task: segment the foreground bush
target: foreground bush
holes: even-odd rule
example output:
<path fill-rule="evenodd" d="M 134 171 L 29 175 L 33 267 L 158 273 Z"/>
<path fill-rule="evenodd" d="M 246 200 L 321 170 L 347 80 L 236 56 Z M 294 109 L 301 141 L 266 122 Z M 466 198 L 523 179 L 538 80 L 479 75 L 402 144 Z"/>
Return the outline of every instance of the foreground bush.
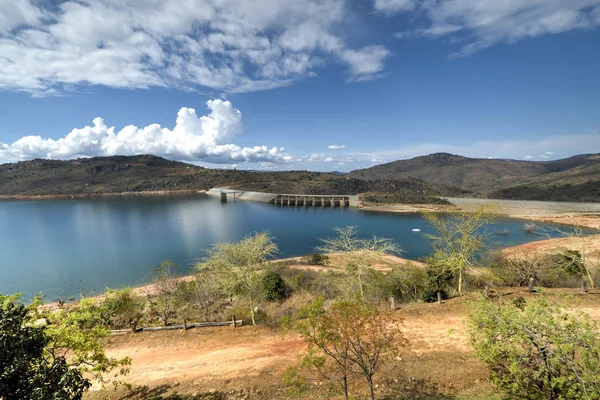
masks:
<path fill-rule="evenodd" d="M 549 304 L 543 297 L 529 302 L 523 301 L 494 303 L 486 299 L 480 299 L 476 305 L 476 310 L 470 317 L 470 327 L 471 341 L 478 358 L 487 363 L 490 369 L 490 378 L 497 388 L 516 398 L 529 399 L 600 399 L 600 345 L 598 341 L 598 327 L 584 314 L 575 316 Z"/>
<path fill-rule="evenodd" d="M 45 321 L 40 319 L 38 323 L 29 323 L 31 310 L 18 302 L 18 296 L 5 297 L 0 294 L 0 398 L 5 400 L 48 399 L 80 399 L 83 393 L 90 385 L 89 380 L 85 379 L 79 370 L 70 368 L 64 357 L 49 358 L 45 354 L 45 348 L 51 343 L 51 338 L 47 335 Z"/>

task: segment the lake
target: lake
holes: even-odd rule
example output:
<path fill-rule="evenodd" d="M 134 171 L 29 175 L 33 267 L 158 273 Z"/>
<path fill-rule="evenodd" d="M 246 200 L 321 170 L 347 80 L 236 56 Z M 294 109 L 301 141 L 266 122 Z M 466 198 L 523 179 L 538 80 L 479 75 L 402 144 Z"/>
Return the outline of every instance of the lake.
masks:
<path fill-rule="evenodd" d="M 275 237 L 280 249 L 279 257 L 299 256 L 307 254 L 320 244 L 319 239 L 334 235 L 332 228 L 339 226 L 357 225 L 364 235 L 378 235 L 395 239 L 404 252 L 402 257 L 415 260 L 429 253 L 430 247 L 422 234 L 430 231 L 421 215 L 371 212 L 345 208 L 280 207 L 268 204 L 238 201 L 225 203 L 205 195 L 199 195 L 101 197 L 97 198 L 26 201 L 8 200 L 0 201 L 0 294 L 22 292 L 26 301 L 37 293 L 43 293 L 47 301 L 77 297 L 80 293 L 93 294 L 102 293 L 106 287 L 121 287 L 125 285 L 137 285 L 150 280 L 151 270 L 164 260 L 172 260 L 181 265 L 181 272 L 186 273 L 211 244 L 226 241 L 237 241 L 251 232 L 267 230 Z M 502 219 L 491 228 L 497 231 L 508 230 L 508 234 L 494 236 L 494 240 L 504 246 L 521 244 L 542 238 L 523 232 L 524 221 L 519 219 Z M 415 228 L 421 229 L 420 233 L 411 232 Z"/>

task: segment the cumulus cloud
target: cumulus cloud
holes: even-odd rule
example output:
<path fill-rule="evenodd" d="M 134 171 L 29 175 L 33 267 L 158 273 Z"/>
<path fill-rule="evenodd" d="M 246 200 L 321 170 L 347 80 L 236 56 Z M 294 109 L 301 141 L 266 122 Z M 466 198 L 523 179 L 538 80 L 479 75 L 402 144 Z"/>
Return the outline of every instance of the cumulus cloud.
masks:
<path fill-rule="evenodd" d="M 53 3 L 30 0 L 0 1 L 0 90 L 26 91 L 41 96 L 62 93 L 80 85 L 100 85 L 119 88 L 174 87 L 188 90 L 206 87 L 225 92 L 247 92 L 281 87 L 314 75 L 315 71 L 329 63 L 341 63 L 347 66 L 352 81 L 373 79 L 383 68 L 388 52 L 381 46 L 368 45 L 356 48 L 348 45 L 344 37 L 344 25 L 349 23 L 348 11 L 344 0 L 209 0 L 198 2 L 183 0 L 59 0 Z"/>
<path fill-rule="evenodd" d="M 130 125 L 117 132 L 114 127 L 107 126 L 102 118 L 94 118 L 92 126 L 74 129 L 64 137 L 56 140 L 43 138 L 39 136 L 25 136 L 11 144 L 0 143 L 0 161 L 16 161 L 37 158 L 70 159 L 80 157 L 120 155 L 152 154 L 178 160 L 203 161 L 213 163 L 252 162 L 283 163 L 291 161 L 293 157 L 287 154 L 283 148 L 262 146 L 240 147 L 229 142 L 243 131 L 241 112 L 233 107 L 229 101 L 213 100 L 207 102 L 210 114 L 198 117 L 194 108 L 180 108 L 174 129 L 164 128 L 157 124 L 152 124 L 142 128 Z"/>
<path fill-rule="evenodd" d="M 530 155 L 528 155 L 523 158 L 527 161 L 533 160 L 532 159 L 534 158 Z"/>
<path fill-rule="evenodd" d="M 333 150 L 340 150 L 345 149 L 346 146 L 344 145 L 330 145 L 329 144 L 328 149 Z"/>
<path fill-rule="evenodd" d="M 531 38 L 549 34 L 556 34 L 579 29 L 588 29 L 600 26 L 600 0 L 446 0 L 444 1 L 419 1 L 418 11 L 426 17 L 426 27 L 417 29 L 409 33 L 399 33 L 396 37 L 427 36 L 433 38 L 454 34 L 460 34 L 466 37 L 467 43 L 452 56 L 466 56 L 500 42 L 512 43 L 525 38 Z M 398 4 L 407 3 L 407 7 L 387 7 L 387 12 L 398 12 L 410 9 L 409 2 L 398 0 Z M 374 0 L 374 7 L 379 10 L 383 4 L 394 4 L 395 0 Z"/>

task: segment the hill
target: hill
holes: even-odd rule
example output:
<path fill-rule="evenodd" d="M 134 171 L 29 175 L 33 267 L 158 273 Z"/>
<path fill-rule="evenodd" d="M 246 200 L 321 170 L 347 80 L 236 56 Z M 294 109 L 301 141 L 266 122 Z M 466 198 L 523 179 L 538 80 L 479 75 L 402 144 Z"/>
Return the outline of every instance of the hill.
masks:
<path fill-rule="evenodd" d="M 390 193 L 403 202 L 423 203 L 436 201 L 435 197 L 459 195 L 465 191 L 443 185 L 430 184 L 414 178 L 365 180 L 336 174 L 304 171 L 256 172 L 237 170 L 209 169 L 181 162 L 170 161 L 163 158 L 149 155 L 86 158 L 65 161 L 40 159 L 0 165 L 0 195 L 7 196 L 68 195 L 87 195 L 128 192 L 184 190 L 203 190 L 218 186 L 228 186 L 248 190 L 279 193 L 318 194 L 343 194 L 352 195 L 367 192 Z"/>
<path fill-rule="evenodd" d="M 541 162 L 495 159 L 483 159 L 471 158 L 445 153 L 438 153 L 407 160 L 401 160 L 364 169 L 352 171 L 347 175 L 354 178 L 367 180 L 416 178 L 432 184 L 445 184 L 494 198 L 544 200 L 593 201 L 600 201 L 600 154 L 587 154 L 554 161 Z"/>

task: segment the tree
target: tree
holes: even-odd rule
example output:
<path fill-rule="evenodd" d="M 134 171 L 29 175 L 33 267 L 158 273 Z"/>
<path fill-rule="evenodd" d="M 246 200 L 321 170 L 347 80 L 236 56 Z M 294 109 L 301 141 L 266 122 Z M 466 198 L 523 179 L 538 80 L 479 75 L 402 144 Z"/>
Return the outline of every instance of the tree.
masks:
<path fill-rule="evenodd" d="M 46 356 L 53 362 L 60 359 L 66 359 L 70 368 L 75 368 L 90 375 L 94 379 L 104 384 L 107 382 L 106 375 L 116 370 L 115 377 L 129 373 L 128 367 L 131 362 L 129 356 L 119 359 L 107 356 L 104 351 L 102 342 L 109 335 L 110 331 L 107 327 L 109 322 L 105 308 L 95 300 L 90 298 L 83 298 L 75 305 L 62 308 L 54 311 L 46 310 L 42 311 L 41 316 L 49 322 L 45 331 L 48 341 L 45 351 Z"/>
<path fill-rule="evenodd" d="M 135 334 L 139 322 L 143 315 L 143 312 L 146 305 L 146 299 L 138 294 L 130 288 L 123 288 L 125 289 L 117 290 L 109 289 L 106 293 L 104 302 L 104 306 L 109 314 L 112 326 L 119 327 L 129 326 Z"/>
<path fill-rule="evenodd" d="M 277 246 L 270 235 L 266 231 L 247 236 L 239 242 L 233 243 L 222 243 L 213 245 L 207 252 L 206 256 L 201 262 L 197 264 L 197 268 L 200 273 L 213 273 L 222 291 L 231 296 L 238 296 L 247 301 L 252 322 L 255 325 L 255 306 L 260 297 L 260 275 L 265 269 L 265 262 L 277 252 Z"/>
<path fill-rule="evenodd" d="M 486 245 L 487 232 L 484 227 L 495 219 L 495 214 L 488 208 L 481 207 L 472 212 L 463 212 L 448 214 L 425 213 L 424 218 L 437 233 L 424 235 L 431 241 L 433 249 L 432 256 L 440 268 L 450 271 L 458 276 L 458 292 L 462 297 L 464 274 L 470 269 L 476 267 Z"/>
<path fill-rule="evenodd" d="M 399 327 L 401 321 L 393 317 L 392 311 L 381 311 L 373 307 L 365 305 L 362 301 L 342 301 L 334 303 L 330 309 L 325 309 L 324 298 L 319 298 L 301 310 L 300 316 L 302 319 L 293 324 L 293 329 L 302 335 L 308 344 L 308 353 L 302 362 L 306 365 L 311 365 L 315 367 L 321 376 L 331 379 L 331 375 L 342 382 L 346 399 L 348 399 L 348 378 L 356 373 L 362 374 L 367 381 L 371 399 L 375 399 L 373 377 L 380 368 L 382 359 L 391 357 L 395 355 L 399 346 L 403 346 L 406 342 Z"/>
<path fill-rule="evenodd" d="M 286 288 L 285 283 L 283 279 L 278 273 L 274 271 L 269 269 L 262 274 L 261 279 L 262 292 L 264 299 L 268 301 L 272 301 L 283 300 L 286 296 Z"/>
<path fill-rule="evenodd" d="M 50 359 L 44 356 L 44 351 L 49 341 L 46 331 L 46 319 L 31 320 L 31 309 L 19 303 L 19 296 L 0 296 L 0 398 L 7 400 L 50 399 L 62 400 L 73 399 L 81 399 L 83 393 L 90 385 L 89 380 L 85 379 L 80 370 L 69 368 L 64 358 Z"/>
<path fill-rule="evenodd" d="M 597 340 L 599 332 L 596 323 L 583 313 L 576 315 L 549 304 L 545 298 L 539 298 L 529 302 L 522 300 L 511 302 L 493 302 L 482 297 L 475 306 L 475 311 L 470 317 L 470 335 L 477 357 L 489 365 L 492 382 L 500 389 L 517 398 L 532 399 L 600 399 L 600 345 Z"/>
<path fill-rule="evenodd" d="M 153 272 L 153 276 L 152 285 L 145 289 L 149 307 L 153 314 L 159 318 L 163 323 L 166 327 L 169 322 L 175 315 L 177 304 L 177 272 L 178 268 L 173 261 L 165 260 Z"/>
<path fill-rule="evenodd" d="M 354 279 L 358 287 L 361 300 L 366 303 L 365 288 L 369 276 L 372 271 L 373 264 L 381 259 L 384 254 L 395 254 L 400 252 L 399 248 L 395 245 L 391 239 L 374 236 L 368 239 L 363 239 L 358 237 L 359 232 L 357 226 L 348 226 L 344 228 L 337 227 L 333 229 L 338 233 L 337 237 L 322 239 L 323 244 L 317 248 L 317 251 L 324 253 L 343 253 L 348 274 Z"/>

